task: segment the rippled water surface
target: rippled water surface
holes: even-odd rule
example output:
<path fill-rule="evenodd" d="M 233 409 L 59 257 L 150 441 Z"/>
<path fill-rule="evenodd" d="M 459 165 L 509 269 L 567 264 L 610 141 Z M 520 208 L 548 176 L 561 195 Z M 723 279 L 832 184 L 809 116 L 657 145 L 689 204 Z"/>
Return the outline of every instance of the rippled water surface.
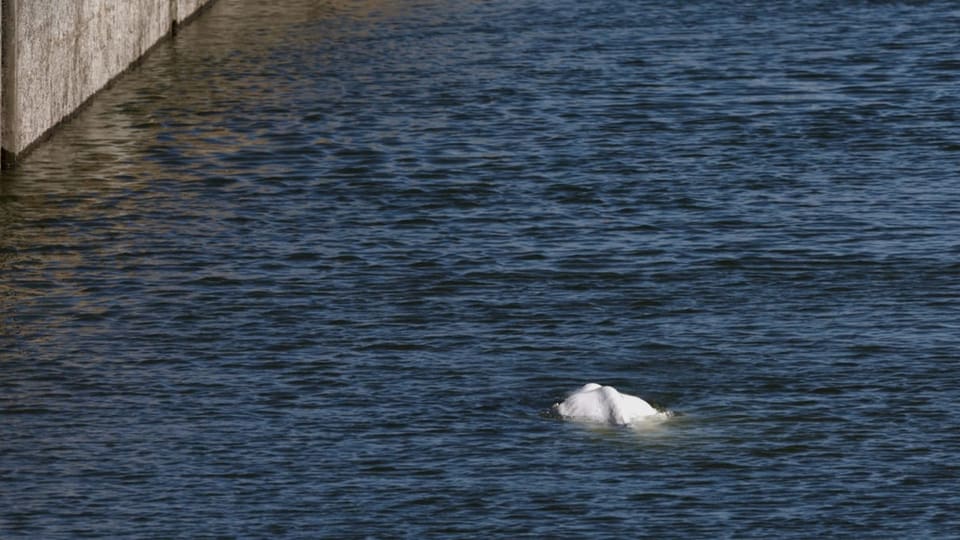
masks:
<path fill-rule="evenodd" d="M 954 2 L 705 2 L 469 0 L 221 0 L 0 179 L 0 534 L 3 538 L 700 537 L 948 537 L 960 535 L 960 123 L 959 10 Z M 679 414 L 647 430 L 585 428 L 546 415 L 550 405 L 591 380 L 613 385 Z"/>

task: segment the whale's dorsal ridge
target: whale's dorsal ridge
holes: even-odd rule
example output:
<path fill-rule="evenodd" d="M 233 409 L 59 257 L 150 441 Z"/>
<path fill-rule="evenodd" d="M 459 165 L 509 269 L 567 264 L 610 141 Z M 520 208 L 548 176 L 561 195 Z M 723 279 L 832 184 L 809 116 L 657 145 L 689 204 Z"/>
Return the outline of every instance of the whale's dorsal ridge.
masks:
<path fill-rule="evenodd" d="M 628 425 L 639 420 L 664 415 L 648 403 L 639 397 L 621 393 L 611 386 L 605 386 L 595 383 L 587 383 L 570 395 L 562 402 L 554 405 L 554 409 L 561 417 L 566 419 L 618 426 Z"/>

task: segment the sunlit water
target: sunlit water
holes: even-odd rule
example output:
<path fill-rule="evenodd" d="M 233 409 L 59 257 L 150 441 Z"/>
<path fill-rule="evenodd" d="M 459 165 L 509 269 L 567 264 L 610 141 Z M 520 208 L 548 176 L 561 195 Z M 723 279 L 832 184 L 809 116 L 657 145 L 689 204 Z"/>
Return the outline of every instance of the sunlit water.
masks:
<path fill-rule="evenodd" d="M 0 181 L 0 538 L 553 537 L 946 537 L 960 535 L 960 61 L 956 58 L 960 10 L 954 2 L 695 2 L 495 0 L 299 1 L 224 0 L 166 43 Z M 587 381 L 613 385 L 678 414 L 645 430 L 591 428 L 554 419 L 550 406 Z"/>

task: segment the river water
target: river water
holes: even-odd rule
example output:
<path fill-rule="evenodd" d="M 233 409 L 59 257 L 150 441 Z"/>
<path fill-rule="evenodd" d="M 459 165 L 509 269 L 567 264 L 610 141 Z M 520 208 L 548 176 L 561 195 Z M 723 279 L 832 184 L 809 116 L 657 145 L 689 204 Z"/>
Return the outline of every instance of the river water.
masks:
<path fill-rule="evenodd" d="M 220 0 L 0 179 L 0 537 L 17 538 L 667 537 L 671 538 L 960 537 L 960 61 L 957 56 L 960 10 L 954 2 L 443 0 Z M 608 383 L 677 414 L 650 429 L 595 428 L 551 418 L 548 407 L 585 382 Z"/>

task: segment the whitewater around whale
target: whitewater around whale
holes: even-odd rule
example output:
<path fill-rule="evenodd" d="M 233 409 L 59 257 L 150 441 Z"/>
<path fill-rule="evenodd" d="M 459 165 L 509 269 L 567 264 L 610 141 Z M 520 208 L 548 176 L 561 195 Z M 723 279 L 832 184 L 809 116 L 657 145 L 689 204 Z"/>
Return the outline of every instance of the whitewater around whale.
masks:
<path fill-rule="evenodd" d="M 669 412 L 658 410 L 641 398 L 632 395 L 621 393 L 611 386 L 604 386 L 594 383 L 588 383 L 568 396 L 565 400 L 552 406 L 553 413 L 563 419 L 611 426 L 629 426 L 649 420 L 663 420 L 670 416 Z"/>

